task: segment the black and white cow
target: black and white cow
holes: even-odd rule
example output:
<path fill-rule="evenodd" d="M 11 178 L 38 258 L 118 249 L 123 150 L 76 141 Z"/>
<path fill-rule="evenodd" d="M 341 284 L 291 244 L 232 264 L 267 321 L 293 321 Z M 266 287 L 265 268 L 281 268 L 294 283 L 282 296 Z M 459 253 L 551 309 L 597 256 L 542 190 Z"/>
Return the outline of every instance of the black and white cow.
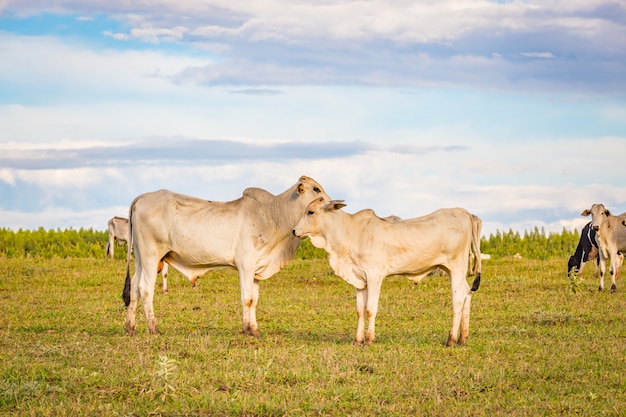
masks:
<path fill-rule="evenodd" d="M 574 270 L 577 275 L 581 274 L 585 263 L 596 258 L 596 269 L 599 262 L 598 251 L 598 244 L 596 240 L 596 231 L 591 227 L 592 223 L 590 222 L 583 227 L 578 245 L 574 254 L 569 258 L 568 265 L 568 274 L 571 274 Z"/>

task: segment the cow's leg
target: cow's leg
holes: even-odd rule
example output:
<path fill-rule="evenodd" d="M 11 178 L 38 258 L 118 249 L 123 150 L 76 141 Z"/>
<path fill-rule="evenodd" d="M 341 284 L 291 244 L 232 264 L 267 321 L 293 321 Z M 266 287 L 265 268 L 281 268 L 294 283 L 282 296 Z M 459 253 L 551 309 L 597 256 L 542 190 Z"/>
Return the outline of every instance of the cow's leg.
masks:
<path fill-rule="evenodd" d="M 611 253 L 609 257 L 610 261 L 610 272 L 612 283 L 611 288 L 611 292 L 617 292 L 616 281 L 619 275 L 619 270 L 621 266 L 620 257 L 620 253 L 614 252 L 616 253 Z"/>
<path fill-rule="evenodd" d="M 136 312 L 139 296 L 140 298 L 139 285 L 139 281 L 141 278 L 141 263 L 139 259 L 140 258 L 136 258 L 135 272 L 132 277 L 130 287 L 130 302 L 127 307 L 127 312 L 125 326 L 127 333 L 131 336 L 135 334 L 136 324 Z"/>
<path fill-rule="evenodd" d="M 459 331 L 462 319 L 465 320 L 463 316 L 465 305 L 470 295 L 471 297 L 471 290 L 465 278 L 466 271 L 461 271 L 461 273 L 450 272 L 450 276 L 452 295 L 453 318 L 452 322 L 452 326 L 450 330 L 448 339 L 446 344 L 448 347 L 454 345 L 458 341 L 462 344 L 465 340 L 459 340 Z M 469 313 L 466 319 L 467 330 L 469 333 Z M 469 311 L 470 304 L 468 304 L 468 309 Z"/>
<path fill-rule="evenodd" d="M 168 264 L 162 261 L 160 261 L 159 265 L 161 274 L 162 276 L 162 290 L 163 294 L 167 294 L 168 292 L 167 282 L 168 274 Z"/>
<path fill-rule="evenodd" d="M 254 279 L 253 273 L 246 273 L 246 268 L 239 268 L 241 299 L 243 310 L 243 334 L 250 335 L 256 337 L 261 337 L 256 320 L 256 308 L 258 303 L 259 293 L 259 285 L 258 280 Z"/>
<path fill-rule="evenodd" d="M 139 291 L 141 295 L 146 319 L 147 320 L 148 328 L 150 334 L 157 334 L 159 333 L 156 327 L 156 316 L 155 318 L 153 303 L 157 272 L 157 262 L 142 265 L 146 267 L 143 272 L 141 279 L 138 280 L 139 284 Z"/>
<path fill-rule="evenodd" d="M 357 319 L 358 317 L 357 327 L 354 345 L 359 345 L 363 344 L 364 340 L 365 320 L 367 297 L 368 299 L 367 287 L 362 289 L 356 289 L 356 299 Z"/>
<path fill-rule="evenodd" d="M 256 318 L 256 311 L 258 303 L 259 298 L 259 294 L 260 284 L 258 279 L 254 279 L 253 284 L 253 301 L 250 307 L 249 315 L 251 335 L 255 337 L 260 337 L 261 335 L 260 331 L 258 330 L 258 326 Z"/>
<path fill-rule="evenodd" d="M 114 239 L 110 234 L 109 239 L 109 240 L 106 247 L 106 252 L 105 257 L 109 258 L 114 259 Z"/>
<path fill-rule="evenodd" d="M 603 253 L 605 251 L 601 250 L 599 252 L 599 258 L 600 276 L 599 291 L 602 291 L 604 288 L 604 278 L 606 271 L 606 258 Z"/>
<path fill-rule="evenodd" d="M 369 345 L 373 343 L 375 339 L 375 323 L 383 278 L 382 278 L 369 280 L 368 279 L 367 292 L 366 314 L 368 319 L 368 329 L 365 338 L 365 344 Z"/>

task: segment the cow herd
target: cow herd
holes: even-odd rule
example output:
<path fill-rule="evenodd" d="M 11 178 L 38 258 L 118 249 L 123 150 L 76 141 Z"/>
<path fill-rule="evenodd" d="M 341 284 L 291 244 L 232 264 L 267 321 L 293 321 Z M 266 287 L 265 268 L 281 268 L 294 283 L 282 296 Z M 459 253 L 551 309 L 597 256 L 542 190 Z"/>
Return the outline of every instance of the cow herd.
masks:
<path fill-rule="evenodd" d="M 422 217 L 401 219 L 396 216 L 380 218 L 370 208 L 350 214 L 341 209 L 347 205 L 342 201 L 332 199 L 318 182 L 308 176 L 301 176 L 295 184 L 277 196 L 259 188 L 246 188 L 239 199 L 227 202 L 209 201 L 164 190 L 142 194 L 131 202 L 128 218 L 114 217 L 108 223 L 109 238 L 105 255 L 112 256 L 115 239 L 128 242 L 127 269 L 123 297 L 127 307 L 125 329 L 132 336 L 136 330 L 136 309 L 141 299 L 150 333 L 158 333 L 153 303 L 157 274 L 162 272 L 163 292 L 167 292 L 167 267 L 172 265 L 195 286 L 196 279 L 213 268 L 228 267 L 238 270 L 242 308 L 242 328 L 244 334 L 259 337 L 260 333 L 256 318 L 260 281 L 270 278 L 293 259 L 301 239 L 308 237 L 313 245 L 326 251 L 333 271 L 356 289 L 357 326 L 355 344 L 372 344 L 375 339 L 375 322 L 383 278 L 392 275 L 401 275 L 416 283 L 436 269 L 442 270 L 450 277 L 453 317 L 446 345 L 465 344 L 468 337 L 472 293 L 479 288 L 481 276 L 481 260 L 480 245 L 482 223 L 480 218 L 461 208 L 441 209 Z M 569 260 L 568 271 L 579 272 L 586 261 L 593 259 L 596 253 L 600 261 L 600 290 L 604 283 L 604 259 L 609 259 L 613 292 L 622 257 L 620 252 L 626 250 L 626 214 L 614 217 L 601 205 L 594 205 L 582 215 L 592 215 L 592 222 L 584 229 L 577 251 Z M 472 286 L 467 283 L 468 272 L 475 276 Z M 134 254 L 134 273 L 129 269 Z"/>

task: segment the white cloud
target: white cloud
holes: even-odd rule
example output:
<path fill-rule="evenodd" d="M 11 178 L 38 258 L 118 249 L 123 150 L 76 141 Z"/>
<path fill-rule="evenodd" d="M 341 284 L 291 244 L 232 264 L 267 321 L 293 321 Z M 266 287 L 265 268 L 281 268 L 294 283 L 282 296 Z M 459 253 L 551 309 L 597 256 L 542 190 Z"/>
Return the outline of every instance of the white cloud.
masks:
<path fill-rule="evenodd" d="M 350 212 L 370 207 L 383 216 L 391 214 L 407 217 L 422 215 L 441 207 L 464 207 L 483 218 L 485 235 L 512 228 L 521 232 L 542 226 L 548 231 L 560 232 L 562 228 L 581 227 L 586 220 L 579 218 L 579 213 L 593 202 L 602 202 L 619 212 L 626 204 L 626 187 L 597 184 L 580 185 L 556 181 L 543 184 L 517 184 L 503 180 L 500 185 L 480 184 L 480 179 L 472 173 L 473 161 L 482 157 L 474 150 L 456 152 L 431 152 L 427 154 L 401 154 L 385 152 L 368 153 L 345 158 L 297 159 L 278 161 L 250 161 L 244 164 L 236 162 L 211 165 L 186 162 L 126 167 L 94 168 L 0 172 L 3 179 L 11 175 L 14 179 L 12 192 L 18 192 L 26 184 L 41 190 L 37 202 L 44 210 L 26 223 L 24 216 L 8 213 L 3 224 L 30 228 L 68 225 L 75 221 L 74 227 L 84 226 L 82 212 L 103 212 L 98 228 L 104 230 L 106 219 L 116 214 L 114 207 L 125 207 L 137 194 L 162 188 L 213 200 L 226 201 L 238 198 L 245 187 L 258 186 L 277 194 L 292 185 L 300 175 L 308 175 L 318 180 L 332 197 L 346 200 Z M 490 165 L 494 154 L 482 159 L 484 165 Z M 40 211 L 32 204 L 28 211 Z M 3 211 L 13 211 L 4 206 Z"/>
<path fill-rule="evenodd" d="M 110 31 L 103 31 L 103 35 L 108 36 L 120 41 L 126 41 L 130 39 L 130 36 L 126 34 L 122 33 L 114 33 Z"/>
<path fill-rule="evenodd" d="M 41 94 L 36 89 L 48 91 L 56 86 L 67 96 L 71 97 L 83 92 L 87 88 L 90 94 L 96 94 L 111 99 L 112 92 L 119 96 L 134 93 L 172 92 L 180 89 L 165 81 L 163 77 L 172 76 L 186 67 L 206 64 L 208 60 L 179 55 L 171 55 L 162 52 L 148 51 L 120 51 L 110 50 L 98 51 L 90 49 L 85 45 L 78 45 L 67 43 L 53 37 L 19 36 L 0 33 L 0 41 L 3 46 L 0 50 L 0 61 L 4 63 L 0 68 L 0 81 L 13 84 L 12 89 L 18 86 L 37 95 Z"/>
<path fill-rule="evenodd" d="M 62 169 L 24 170 L 17 170 L 13 171 L 15 179 L 31 185 L 35 185 L 42 190 L 60 189 L 73 190 L 84 190 L 91 185 L 102 181 L 103 175 L 102 171 L 98 169 L 83 168 L 69 169 Z"/>
<path fill-rule="evenodd" d="M 161 41 L 169 42 L 181 40 L 188 29 L 182 26 L 178 26 L 171 28 L 156 28 L 149 26 L 147 27 L 135 28 L 131 30 L 130 37 L 137 38 L 153 43 L 157 43 Z"/>
<path fill-rule="evenodd" d="M 521 55 L 531 58 L 535 58 L 552 59 L 556 57 L 550 52 L 522 52 Z"/>

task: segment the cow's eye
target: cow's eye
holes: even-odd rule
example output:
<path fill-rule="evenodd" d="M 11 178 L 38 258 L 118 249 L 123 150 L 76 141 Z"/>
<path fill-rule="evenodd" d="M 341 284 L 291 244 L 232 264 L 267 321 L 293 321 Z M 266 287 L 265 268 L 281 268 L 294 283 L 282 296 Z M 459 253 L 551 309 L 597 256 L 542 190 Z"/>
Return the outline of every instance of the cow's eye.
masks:
<path fill-rule="evenodd" d="M 315 186 L 313 189 L 316 193 L 320 193 L 322 191 L 318 188 L 320 187 Z"/>
<path fill-rule="evenodd" d="M 311 210 L 310 210 L 306 213 L 309 215 L 313 215 L 315 212 Z"/>

